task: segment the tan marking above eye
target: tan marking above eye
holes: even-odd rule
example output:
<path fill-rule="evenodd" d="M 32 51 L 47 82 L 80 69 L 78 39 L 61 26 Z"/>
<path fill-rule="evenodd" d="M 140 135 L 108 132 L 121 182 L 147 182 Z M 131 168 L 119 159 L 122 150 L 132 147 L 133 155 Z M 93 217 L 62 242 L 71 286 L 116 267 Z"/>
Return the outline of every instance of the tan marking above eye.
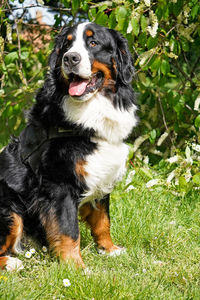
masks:
<path fill-rule="evenodd" d="M 90 30 L 87 30 L 86 32 L 86 36 L 89 37 L 93 36 L 94 33 Z"/>
<path fill-rule="evenodd" d="M 67 39 L 69 41 L 71 41 L 73 37 L 72 34 L 68 34 Z"/>

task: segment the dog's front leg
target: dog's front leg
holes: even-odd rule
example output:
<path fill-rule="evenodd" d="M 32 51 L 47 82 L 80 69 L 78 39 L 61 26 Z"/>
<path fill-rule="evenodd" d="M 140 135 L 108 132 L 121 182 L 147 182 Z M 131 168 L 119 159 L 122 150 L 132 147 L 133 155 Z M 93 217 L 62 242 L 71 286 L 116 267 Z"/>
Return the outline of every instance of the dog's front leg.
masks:
<path fill-rule="evenodd" d="M 107 195 L 100 201 L 96 203 L 96 207 L 94 207 L 89 203 L 87 203 L 80 208 L 80 214 L 82 218 L 83 222 L 84 220 L 88 224 L 91 229 L 91 233 L 96 243 L 98 248 L 98 252 L 102 254 L 107 253 L 110 255 L 118 255 L 125 251 L 125 249 L 121 247 L 114 245 L 110 234 L 110 228 L 109 205 L 109 195 Z"/>
<path fill-rule="evenodd" d="M 49 244 L 50 249 L 52 249 L 55 254 L 63 261 L 70 262 L 74 262 L 78 266 L 84 267 L 85 266 L 82 259 L 80 251 L 80 236 L 79 232 L 77 212 L 77 208 L 74 202 L 70 196 L 66 196 L 63 200 L 59 199 L 59 208 L 55 206 L 50 209 L 47 214 L 41 216 L 41 220 L 43 224 L 46 234 L 47 240 Z"/>

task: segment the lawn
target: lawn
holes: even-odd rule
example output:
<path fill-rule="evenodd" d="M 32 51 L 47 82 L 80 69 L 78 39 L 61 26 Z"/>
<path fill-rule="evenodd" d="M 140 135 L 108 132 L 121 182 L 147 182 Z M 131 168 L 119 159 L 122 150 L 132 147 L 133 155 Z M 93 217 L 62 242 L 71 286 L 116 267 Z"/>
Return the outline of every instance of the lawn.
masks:
<path fill-rule="evenodd" d="M 82 238 L 81 249 L 84 262 L 91 271 L 85 274 L 82 270 L 77 270 L 71 266 L 60 263 L 48 253 L 44 253 L 41 249 L 37 248 L 35 253 L 29 259 L 22 255 L 18 258 L 23 259 L 24 269 L 18 272 L 10 273 L 4 271 L 0 273 L 0 299 L 75 299 L 79 300 L 86 299 L 90 300 L 117 299 L 200 299 L 200 222 L 199 218 L 200 210 L 199 192 L 192 192 L 185 197 L 174 196 L 164 187 L 157 187 L 150 191 L 145 185 L 145 178 L 135 173 L 133 183 L 136 188 L 129 191 L 125 191 L 125 181 L 116 187 L 111 197 L 111 231 L 115 243 L 126 247 L 127 252 L 119 257 L 109 257 L 97 254 L 94 244 L 89 231 L 82 223 L 81 228 L 81 234 Z M 69 279 L 71 286 L 64 286 L 62 279 Z M 33 246 L 28 245 L 26 250 Z"/>

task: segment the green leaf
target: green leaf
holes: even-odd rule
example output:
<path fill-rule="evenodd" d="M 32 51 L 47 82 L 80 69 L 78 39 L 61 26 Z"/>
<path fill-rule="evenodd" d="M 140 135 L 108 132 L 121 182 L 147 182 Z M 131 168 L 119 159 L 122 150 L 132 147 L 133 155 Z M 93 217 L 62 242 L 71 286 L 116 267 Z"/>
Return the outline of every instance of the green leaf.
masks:
<path fill-rule="evenodd" d="M 145 47 L 147 41 L 147 37 L 145 32 L 143 32 L 139 35 L 138 40 L 142 47 Z"/>
<path fill-rule="evenodd" d="M 198 115 L 195 120 L 194 122 L 195 126 L 195 127 L 199 128 L 200 126 L 200 115 Z"/>
<path fill-rule="evenodd" d="M 150 65 L 152 70 L 155 71 L 156 71 L 160 68 L 161 62 L 160 57 L 155 57 L 155 58 L 151 64 L 152 65 Z"/>
<path fill-rule="evenodd" d="M 22 52 L 21 54 L 21 58 L 22 60 L 26 60 L 28 58 L 29 54 L 29 52 Z"/>
<path fill-rule="evenodd" d="M 97 16 L 96 17 L 95 22 L 100 25 L 104 25 L 104 27 L 107 22 L 108 18 L 108 16 L 103 12 L 98 12 Z"/>
<path fill-rule="evenodd" d="M 123 31 L 125 22 L 126 20 L 127 13 L 128 13 L 126 8 L 123 6 L 119 6 L 121 7 L 117 8 L 115 14 L 116 12 L 116 19 L 118 23 L 117 29 L 120 31 Z"/>
<path fill-rule="evenodd" d="M 154 128 L 150 133 L 151 138 L 154 139 L 156 138 L 156 130 Z"/>
<path fill-rule="evenodd" d="M 150 169 L 143 167 L 139 169 L 141 170 L 140 171 L 149 178 L 152 179 L 153 177 L 152 173 L 151 173 Z"/>
<path fill-rule="evenodd" d="M 158 40 L 157 36 L 156 38 L 154 38 L 150 36 L 148 39 L 147 44 L 148 49 L 152 49 L 153 48 L 157 45 L 158 41 Z"/>
<path fill-rule="evenodd" d="M 15 50 L 14 52 L 12 52 L 6 55 L 5 57 L 5 61 L 6 65 L 7 65 L 13 62 L 18 59 L 18 54 Z"/>
<path fill-rule="evenodd" d="M 163 75 L 165 75 L 169 73 L 170 71 L 170 66 L 169 62 L 165 59 L 166 60 L 162 60 L 161 65 L 161 71 Z"/>
<path fill-rule="evenodd" d="M 80 0 L 73 0 L 72 3 L 72 14 L 74 15 L 76 13 L 80 6 Z"/>
<path fill-rule="evenodd" d="M 117 8 L 116 11 L 116 18 L 118 22 L 119 22 L 121 18 L 126 18 L 127 13 L 127 9 L 123 6 L 121 6 Z"/>
<path fill-rule="evenodd" d="M 138 36 L 140 29 L 139 24 L 137 19 L 133 17 L 131 20 L 131 22 L 133 29 L 133 33 L 137 36 Z"/>
<path fill-rule="evenodd" d="M 141 27 L 143 32 L 146 32 L 147 24 L 147 19 L 143 14 L 141 17 L 141 22 L 140 20 L 141 24 Z"/>
<path fill-rule="evenodd" d="M 185 189 L 187 186 L 187 182 L 184 176 L 180 176 L 179 179 L 179 186 L 181 189 Z"/>
<path fill-rule="evenodd" d="M 198 5 L 197 3 L 192 9 L 191 11 L 191 15 L 193 19 L 198 15 L 198 11 L 200 7 L 199 3 Z"/>
<path fill-rule="evenodd" d="M 194 175 L 192 179 L 192 180 L 195 184 L 200 185 L 200 173 L 198 173 Z"/>

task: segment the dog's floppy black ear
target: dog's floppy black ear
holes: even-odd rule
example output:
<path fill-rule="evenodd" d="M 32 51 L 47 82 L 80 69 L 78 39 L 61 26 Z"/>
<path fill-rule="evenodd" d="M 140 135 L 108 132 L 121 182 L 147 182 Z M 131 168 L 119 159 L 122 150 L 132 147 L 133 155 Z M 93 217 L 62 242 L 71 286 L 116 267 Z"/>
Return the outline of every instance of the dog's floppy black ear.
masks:
<path fill-rule="evenodd" d="M 128 43 L 126 39 L 118 32 L 114 30 L 111 29 L 109 30 L 113 37 L 115 41 L 116 45 L 116 60 L 118 72 L 118 75 L 122 82 L 126 84 L 130 83 L 132 81 L 134 74 L 133 59 L 128 47 Z"/>
<path fill-rule="evenodd" d="M 52 70 L 55 69 L 61 50 L 63 47 L 66 39 L 65 38 L 66 33 L 67 35 L 68 27 L 64 27 L 58 35 L 56 36 L 55 41 L 54 48 L 49 57 L 49 65 Z"/>

